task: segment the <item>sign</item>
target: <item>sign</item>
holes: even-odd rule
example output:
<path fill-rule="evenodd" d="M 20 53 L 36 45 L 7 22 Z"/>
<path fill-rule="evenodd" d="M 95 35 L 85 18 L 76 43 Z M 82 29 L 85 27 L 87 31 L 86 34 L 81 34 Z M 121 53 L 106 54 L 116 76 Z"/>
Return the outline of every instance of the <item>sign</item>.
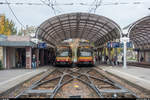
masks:
<path fill-rule="evenodd" d="M 46 48 L 47 47 L 46 43 L 39 43 L 38 46 L 38 48 Z"/>
<path fill-rule="evenodd" d="M 119 39 L 121 40 L 119 41 L 124 42 L 129 42 L 129 38 L 127 37 L 123 37 Z"/>
<path fill-rule="evenodd" d="M 118 42 L 108 42 L 107 47 L 110 48 L 118 48 L 120 45 L 120 43 Z"/>
<path fill-rule="evenodd" d="M 127 42 L 126 45 L 127 43 L 127 48 L 133 48 L 133 46 L 132 42 Z M 120 43 L 120 47 L 122 48 L 123 47 L 123 43 Z"/>
<path fill-rule="evenodd" d="M 30 40 L 34 43 L 38 44 L 38 39 L 37 38 L 33 38 Z"/>
<path fill-rule="evenodd" d="M 30 52 L 26 52 L 26 57 L 30 57 L 30 55 L 31 57 Z"/>
<path fill-rule="evenodd" d="M 107 45 L 108 48 L 122 48 L 123 47 L 123 43 L 117 42 L 108 42 Z M 132 48 L 133 46 L 132 42 L 127 42 L 127 48 Z"/>

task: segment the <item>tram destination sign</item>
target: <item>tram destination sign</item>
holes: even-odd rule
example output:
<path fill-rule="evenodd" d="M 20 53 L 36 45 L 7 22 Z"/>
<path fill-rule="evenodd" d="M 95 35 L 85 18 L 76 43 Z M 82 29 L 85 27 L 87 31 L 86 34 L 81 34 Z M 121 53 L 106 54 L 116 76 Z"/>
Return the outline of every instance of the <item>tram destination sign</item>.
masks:
<path fill-rule="evenodd" d="M 39 43 L 38 46 L 38 48 L 46 48 L 47 47 L 46 43 Z"/>

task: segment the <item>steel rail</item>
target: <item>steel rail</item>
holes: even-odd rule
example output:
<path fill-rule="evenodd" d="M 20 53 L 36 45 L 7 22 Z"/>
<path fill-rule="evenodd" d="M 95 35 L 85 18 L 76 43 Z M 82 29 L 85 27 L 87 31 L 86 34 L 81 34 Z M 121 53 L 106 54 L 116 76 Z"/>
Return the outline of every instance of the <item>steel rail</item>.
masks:
<path fill-rule="evenodd" d="M 17 98 L 24 94 L 26 90 L 28 90 L 38 83 L 42 80 L 46 78 L 51 72 L 51 71 L 46 72 L 48 73 L 43 74 L 41 78 L 39 78 L 41 79 L 33 83 L 30 87 L 18 94 L 15 98 Z M 52 71 L 53 72 L 55 69 Z"/>
<path fill-rule="evenodd" d="M 50 98 L 54 98 L 54 97 L 58 92 L 61 88 L 61 87 L 70 82 L 74 80 L 75 79 L 79 80 L 80 81 L 88 86 L 95 91 L 97 95 L 101 98 L 104 98 L 104 94 L 102 93 L 112 93 L 112 95 L 114 95 L 112 98 L 114 97 L 115 98 L 117 97 L 117 93 L 122 93 L 124 96 L 124 93 L 130 93 L 128 94 L 135 96 L 133 97 L 139 98 L 136 94 L 129 90 L 125 88 L 119 84 L 110 79 L 109 79 L 104 75 L 101 74 L 97 69 L 93 69 L 89 68 L 88 70 L 86 69 L 81 69 L 81 68 L 76 70 L 66 69 L 67 68 L 59 70 L 58 69 L 54 69 L 54 70 L 43 75 L 43 77 L 38 81 L 32 84 L 31 87 L 30 87 L 18 95 L 17 97 L 20 97 L 22 95 L 29 95 L 30 93 L 32 94 L 36 93 L 35 94 L 49 93 L 50 97 Z M 52 90 L 50 90 L 44 89 L 46 90 L 39 90 L 34 88 L 36 88 L 47 83 L 58 79 L 59 79 Z M 101 89 L 99 88 L 103 88 L 100 84 L 98 88 L 94 82 L 95 81 L 90 79 L 95 79 L 103 82 L 109 85 L 110 85 L 110 87 L 109 88 L 111 88 L 111 86 L 112 86 L 116 88 L 115 89 Z M 57 72 L 57 71 L 61 73 L 62 73 L 62 74 L 56 77 L 46 80 L 43 79 L 46 79 L 49 75 L 53 74 L 53 72 Z M 92 71 L 96 72 L 104 78 L 106 79 L 104 79 L 95 77 L 95 76 L 89 74 L 89 72 L 93 72 Z M 71 77 L 67 79 L 64 78 L 67 76 Z M 83 77 L 86 77 L 84 80 Z M 74 72 L 75 74 L 75 75 L 73 74 Z M 45 80 L 43 82 L 42 80 L 43 80 Z"/>

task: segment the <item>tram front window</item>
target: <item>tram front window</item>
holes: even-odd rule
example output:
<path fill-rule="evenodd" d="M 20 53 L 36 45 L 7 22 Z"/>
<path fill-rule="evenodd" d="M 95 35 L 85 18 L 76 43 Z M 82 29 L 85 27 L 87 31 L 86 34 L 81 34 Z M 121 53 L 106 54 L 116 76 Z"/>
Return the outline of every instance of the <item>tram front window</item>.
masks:
<path fill-rule="evenodd" d="M 57 53 L 57 56 L 60 57 L 65 57 L 69 56 L 69 52 L 67 51 L 64 51 Z"/>
<path fill-rule="evenodd" d="M 80 56 L 84 57 L 88 57 L 93 55 L 91 54 L 93 53 L 85 51 L 81 51 L 80 54 Z"/>

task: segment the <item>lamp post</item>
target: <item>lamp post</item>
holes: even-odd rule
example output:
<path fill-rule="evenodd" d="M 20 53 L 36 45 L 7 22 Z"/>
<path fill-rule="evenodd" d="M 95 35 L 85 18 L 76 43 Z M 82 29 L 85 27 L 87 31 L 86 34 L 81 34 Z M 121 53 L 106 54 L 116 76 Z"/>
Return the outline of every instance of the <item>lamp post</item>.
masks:
<path fill-rule="evenodd" d="M 123 30 L 124 37 L 123 35 L 123 38 L 122 36 L 120 40 L 123 44 L 123 52 L 124 50 L 123 55 L 124 56 L 123 59 L 124 57 L 123 62 L 123 68 L 127 68 L 127 60 L 125 59 L 127 59 L 126 55 L 127 47 L 127 42 L 129 42 L 129 38 L 127 36 L 127 30 Z"/>

